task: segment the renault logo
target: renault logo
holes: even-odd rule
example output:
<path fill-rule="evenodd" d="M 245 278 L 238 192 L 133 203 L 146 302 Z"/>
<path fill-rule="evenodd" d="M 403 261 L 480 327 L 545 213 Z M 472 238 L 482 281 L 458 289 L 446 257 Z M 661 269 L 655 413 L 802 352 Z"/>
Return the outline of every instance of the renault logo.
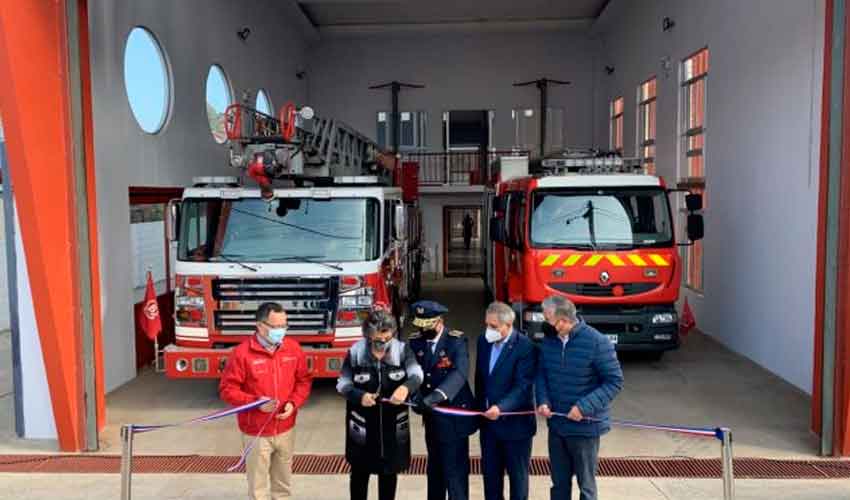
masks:
<path fill-rule="evenodd" d="M 604 284 L 608 284 L 610 280 L 610 274 L 606 271 L 602 271 L 599 276 L 599 279 L 600 283 Z"/>

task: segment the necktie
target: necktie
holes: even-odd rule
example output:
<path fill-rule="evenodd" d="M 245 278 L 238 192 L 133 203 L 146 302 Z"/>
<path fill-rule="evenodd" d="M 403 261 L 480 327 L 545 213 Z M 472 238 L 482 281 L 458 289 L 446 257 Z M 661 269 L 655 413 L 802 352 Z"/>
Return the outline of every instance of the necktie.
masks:
<path fill-rule="evenodd" d="M 426 364 L 426 368 L 430 366 L 432 363 L 433 358 L 434 342 L 429 340 L 428 342 L 427 340 L 427 347 L 425 359 Z"/>

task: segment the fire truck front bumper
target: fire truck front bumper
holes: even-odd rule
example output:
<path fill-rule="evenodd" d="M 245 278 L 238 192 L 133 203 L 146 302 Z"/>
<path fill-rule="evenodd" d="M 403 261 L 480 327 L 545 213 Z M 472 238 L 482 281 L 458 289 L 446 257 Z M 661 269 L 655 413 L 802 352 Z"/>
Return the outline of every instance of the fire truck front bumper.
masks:
<path fill-rule="evenodd" d="M 220 378 L 232 348 L 195 348 L 170 345 L 164 349 L 164 362 L 166 375 L 170 378 Z M 307 358 L 308 370 L 314 378 L 334 378 L 338 376 L 348 349 L 344 347 L 315 348 L 308 346 L 301 346 Z"/>
<path fill-rule="evenodd" d="M 678 320 L 675 308 L 671 305 L 652 305 L 632 307 L 614 306 L 610 307 L 584 306 L 577 306 L 579 317 L 608 337 L 616 346 L 617 351 L 660 352 L 677 349 L 679 345 Z M 542 328 L 542 313 L 538 306 L 536 310 L 526 309 L 522 327 L 531 338 L 537 341 L 542 340 L 544 336 Z"/>

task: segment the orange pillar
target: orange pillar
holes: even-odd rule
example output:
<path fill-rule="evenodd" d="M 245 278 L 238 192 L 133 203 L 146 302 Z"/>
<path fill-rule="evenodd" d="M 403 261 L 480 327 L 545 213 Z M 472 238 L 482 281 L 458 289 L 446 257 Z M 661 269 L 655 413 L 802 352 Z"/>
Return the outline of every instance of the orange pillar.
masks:
<path fill-rule="evenodd" d="M 85 203 L 90 230 L 89 243 L 96 242 L 94 179 L 88 55 L 87 13 L 85 1 L 75 2 L 80 18 L 81 81 L 71 82 L 69 76 L 68 18 L 66 14 L 67 0 L 50 1 L 21 0 L 0 2 L 0 78 L 4 88 L 0 95 L 0 105 L 7 141 L 7 151 L 33 301 L 60 448 L 64 451 L 78 451 L 86 446 L 86 414 L 82 344 L 81 291 L 78 246 L 78 203 Z M 88 200 L 77 200 L 74 139 L 71 94 L 72 85 L 82 85 L 83 148 L 86 154 L 84 183 L 88 186 Z M 92 297 L 96 382 L 99 428 L 103 425 L 103 395 L 97 253 L 90 254 L 89 264 L 92 270 Z"/>

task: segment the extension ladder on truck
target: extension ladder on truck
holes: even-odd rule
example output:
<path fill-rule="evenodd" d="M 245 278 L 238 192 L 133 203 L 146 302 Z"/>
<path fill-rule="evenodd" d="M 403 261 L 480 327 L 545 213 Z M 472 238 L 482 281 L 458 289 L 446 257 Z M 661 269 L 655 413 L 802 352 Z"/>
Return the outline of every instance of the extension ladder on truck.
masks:
<path fill-rule="evenodd" d="M 396 159 L 393 155 L 383 153 L 377 143 L 340 121 L 316 116 L 310 107 L 298 109 L 291 102 L 282 107 L 277 117 L 271 116 L 241 104 L 230 105 L 225 112 L 225 129 L 231 144 L 230 161 L 234 167 L 245 169 L 263 186 L 264 182 L 258 176 L 270 179 L 289 178 L 299 180 L 309 179 L 315 182 L 327 181 L 332 182 L 334 178 L 369 176 L 377 176 L 389 179 L 395 167 Z"/>

